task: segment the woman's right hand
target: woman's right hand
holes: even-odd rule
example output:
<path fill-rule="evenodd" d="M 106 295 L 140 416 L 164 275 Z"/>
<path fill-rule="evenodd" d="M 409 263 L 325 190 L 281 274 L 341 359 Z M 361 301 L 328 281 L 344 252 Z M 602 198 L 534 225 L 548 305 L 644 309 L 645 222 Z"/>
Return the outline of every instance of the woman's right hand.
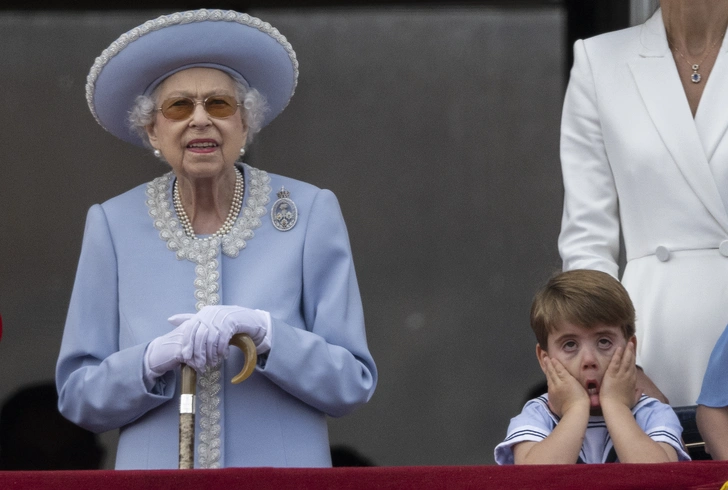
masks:
<path fill-rule="evenodd" d="M 216 305 L 205 307 L 195 314 L 177 314 L 167 320 L 177 327 L 170 332 L 153 340 L 146 349 L 144 359 L 144 376 L 147 386 L 152 386 L 157 378 L 183 363 L 188 365 L 198 372 L 204 372 L 206 365 L 215 366 L 228 355 L 230 339 L 237 333 L 245 333 L 252 338 L 260 354 L 270 349 L 270 340 L 266 334 L 270 329 L 271 320 L 268 312 L 235 306 Z"/>
<path fill-rule="evenodd" d="M 270 314 L 266 311 L 231 305 L 207 305 L 195 314 L 186 313 L 174 315 L 167 320 L 175 326 L 182 326 L 191 322 L 196 330 L 196 337 L 204 337 L 204 342 L 194 342 L 194 355 L 202 357 L 203 369 L 205 362 L 213 367 L 228 356 L 230 340 L 236 334 L 240 333 L 249 335 L 256 346 L 258 355 L 267 352 L 270 348 L 270 341 L 268 334 L 271 328 Z"/>
<path fill-rule="evenodd" d="M 205 348 L 206 335 L 202 335 L 198 325 L 193 322 L 184 322 L 168 333 L 152 340 L 145 351 L 143 364 L 144 376 L 147 386 L 152 386 L 157 378 L 184 363 L 189 365 L 198 371 L 204 369 L 205 363 Z"/>

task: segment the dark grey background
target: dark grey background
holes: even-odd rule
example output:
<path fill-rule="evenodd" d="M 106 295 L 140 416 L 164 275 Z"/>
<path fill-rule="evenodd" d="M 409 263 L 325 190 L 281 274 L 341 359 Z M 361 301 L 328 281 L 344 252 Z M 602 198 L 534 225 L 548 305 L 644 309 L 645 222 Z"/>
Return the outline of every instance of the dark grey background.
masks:
<path fill-rule="evenodd" d="M 330 422 L 331 442 L 351 445 L 380 465 L 448 465 L 493 463 L 492 449 L 503 437 L 510 417 L 518 412 L 529 388 L 541 380 L 527 314 L 533 293 L 561 264 L 556 250 L 562 195 L 558 158 L 558 132 L 565 77 L 565 12 L 562 6 L 546 4 L 528 7 L 388 8 L 257 10 L 249 12 L 273 24 L 290 39 L 302 65 L 298 91 L 286 111 L 258 136 L 247 161 L 254 166 L 307 181 L 337 193 L 348 225 L 365 309 L 370 348 L 380 369 L 380 383 L 372 401 L 353 415 Z M 146 152 L 115 139 L 94 123 L 84 99 L 85 76 L 95 57 L 121 33 L 163 12 L 5 12 L 0 12 L 0 82 L 4 120 L 0 134 L 0 309 L 4 322 L 4 336 L 0 348 L 0 400 L 24 384 L 52 378 L 88 207 L 162 174 L 167 169 Z M 113 433 L 104 437 L 112 445 Z"/>

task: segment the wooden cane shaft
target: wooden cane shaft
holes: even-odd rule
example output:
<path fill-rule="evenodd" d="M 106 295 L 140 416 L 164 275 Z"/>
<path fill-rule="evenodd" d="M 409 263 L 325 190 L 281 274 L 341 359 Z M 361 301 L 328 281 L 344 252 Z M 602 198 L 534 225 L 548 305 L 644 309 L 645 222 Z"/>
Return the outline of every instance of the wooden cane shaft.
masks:
<path fill-rule="evenodd" d="M 183 364 L 181 370 L 181 390 L 179 436 L 179 469 L 194 469 L 195 414 L 196 372 L 190 367 Z M 245 361 L 242 371 L 233 378 L 232 383 L 237 384 L 248 378 L 253 372 L 256 365 L 257 357 L 255 344 L 248 335 L 236 334 L 229 343 L 239 348 L 244 353 Z"/>
<path fill-rule="evenodd" d="M 196 373 L 194 369 L 187 365 L 183 364 L 181 369 L 182 373 L 181 388 L 181 394 L 187 394 L 196 395 Z"/>
<path fill-rule="evenodd" d="M 179 457 L 179 469 L 194 469 L 194 448 L 195 414 L 180 414 L 179 436 L 180 440 Z"/>
<path fill-rule="evenodd" d="M 179 469 L 194 469 L 195 417 L 196 371 L 187 365 L 182 365 L 180 411 L 179 438 Z"/>

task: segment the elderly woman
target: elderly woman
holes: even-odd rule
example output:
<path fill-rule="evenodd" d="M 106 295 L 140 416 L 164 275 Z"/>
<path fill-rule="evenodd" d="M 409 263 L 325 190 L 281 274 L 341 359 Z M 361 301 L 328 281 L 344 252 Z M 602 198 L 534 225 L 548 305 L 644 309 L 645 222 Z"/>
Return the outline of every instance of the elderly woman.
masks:
<path fill-rule="evenodd" d="M 120 428 L 116 468 L 176 468 L 178 463 L 178 398 L 180 394 L 180 367 L 184 362 L 199 372 L 195 466 L 206 468 L 232 466 L 331 466 L 326 416 L 343 416 L 370 399 L 377 382 L 377 370 L 367 347 L 361 303 L 346 228 L 336 199 L 331 192 L 239 163 L 251 136 L 285 109 L 297 82 L 298 64 L 292 47 L 278 31 L 259 19 L 233 12 L 199 10 L 160 17 L 124 34 L 98 57 L 88 77 L 87 98 L 92 113 L 106 130 L 132 144 L 149 147 L 171 167 L 171 172 L 90 209 L 57 368 L 60 412 L 71 421 L 96 432 Z M 251 377 L 239 386 L 228 381 L 244 364 L 243 354 L 228 347 L 232 335 L 247 333 L 255 343 L 259 360 Z"/>
<path fill-rule="evenodd" d="M 728 142 L 726 137 L 728 93 L 724 88 L 728 75 L 725 35 L 728 24 L 728 0 L 660 0 L 660 9 L 643 25 L 577 42 L 574 47 L 575 59 L 562 113 L 561 160 L 565 192 L 562 227 L 559 243 L 564 269 L 597 269 L 618 277 L 621 234 L 627 263 L 621 278 L 635 305 L 637 317 L 638 362 L 674 406 L 695 404 L 712 347 L 728 322 Z"/>

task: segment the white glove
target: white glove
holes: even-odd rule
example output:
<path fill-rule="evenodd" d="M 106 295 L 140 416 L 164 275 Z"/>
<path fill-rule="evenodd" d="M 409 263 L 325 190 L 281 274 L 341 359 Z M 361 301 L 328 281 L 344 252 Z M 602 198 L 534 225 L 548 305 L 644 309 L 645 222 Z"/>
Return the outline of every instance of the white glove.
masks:
<path fill-rule="evenodd" d="M 220 305 L 204 306 L 197 314 L 179 314 L 171 317 L 167 320 L 174 325 L 180 326 L 190 322 L 195 323 L 198 329 L 198 335 L 205 331 L 207 337 L 205 345 L 205 358 L 208 364 L 214 366 L 221 360 L 228 357 L 230 340 L 234 334 L 243 333 L 249 335 L 256 346 L 257 353 L 262 354 L 270 350 L 270 335 L 271 323 L 270 314 L 266 311 L 236 306 Z M 196 341 L 194 350 L 197 350 L 199 345 Z"/>
<path fill-rule="evenodd" d="M 205 363 L 204 354 L 205 350 L 203 344 L 196 348 L 194 343 L 201 344 L 206 340 L 206 336 L 200 335 L 199 326 L 194 322 L 189 322 L 178 325 L 175 329 L 164 335 L 156 338 L 150 342 L 145 351 L 143 362 L 143 371 L 145 382 L 148 387 L 153 386 L 156 379 L 183 363 L 188 364 L 198 370 L 204 369 Z M 202 352 L 203 356 L 195 356 L 196 352 Z"/>

